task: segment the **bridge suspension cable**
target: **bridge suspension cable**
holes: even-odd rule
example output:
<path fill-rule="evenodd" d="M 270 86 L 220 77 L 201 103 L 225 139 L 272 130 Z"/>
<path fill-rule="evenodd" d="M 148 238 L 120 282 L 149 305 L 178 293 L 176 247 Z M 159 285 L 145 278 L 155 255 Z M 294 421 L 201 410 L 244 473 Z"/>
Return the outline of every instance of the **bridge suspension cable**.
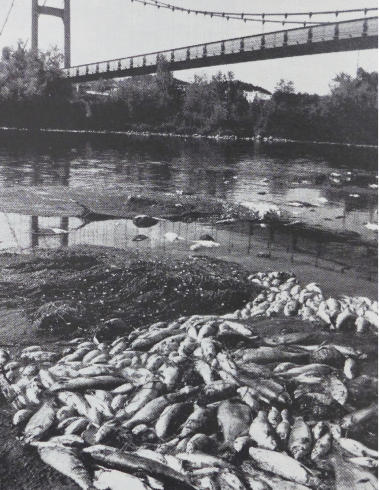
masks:
<path fill-rule="evenodd" d="M 308 16 L 310 20 L 314 15 L 335 15 L 337 18 L 339 14 L 362 12 L 366 15 L 369 11 L 377 11 L 379 8 L 373 7 L 354 9 L 347 9 L 332 11 L 300 12 L 261 13 L 250 13 L 228 12 L 197 10 L 170 4 L 157 0 L 131 0 L 132 4 L 134 2 L 158 8 L 162 8 L 180 12 L 199 14 L 212 17 L 220 17 L 229 20 L 229 19 L 255 22 L 259 22 L 263 24 L 267 22 L 285 24 L 292 24 L 311 25 L 320 24 L 320 22 L 310 21 L 296 21 L 286 20 L 291 16 Z M 280 17 L 284 17 L 284 20 L 271 19 L 267 19 L 267 17 Z M 328 22 L 322 22 L 322 24 L 328 24 Z"/>
<path fill-rule="evenodd" d="M 14 6 L 15 0 L 12 0 L 12 3 L 9 10 L 4 22 L 0 31 L 0 36 L 1 36 L 5 27 L 7 23 L 12 10 Z"/>

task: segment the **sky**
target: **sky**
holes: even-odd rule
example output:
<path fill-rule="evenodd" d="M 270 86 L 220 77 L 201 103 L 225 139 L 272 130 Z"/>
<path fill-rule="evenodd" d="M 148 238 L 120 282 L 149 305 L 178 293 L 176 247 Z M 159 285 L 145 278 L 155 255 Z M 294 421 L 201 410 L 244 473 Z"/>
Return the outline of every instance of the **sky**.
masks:
<path fill-rule="evenodd" d="M 281 24 L 247 22 L 190 14 L 147 6 L 128 0 L 71 0 L 71 25 L 72 65 L 95 62 L 224 39 L 285 29 Z M 294 82 L 296 91 L 323 94 L 328 93 L 333 78 L 339 73 L 344 72 L 354 76 L 358 66 L 370 71 L 378 71 L 377 49 L 341 53 L 335 53 L 243 63 L 192 70 L 183 70 L 175 73 L 176 78 L 191 81 L 195 73 L 210 76 L 220 71 L 233 71 L 236 78 L 272 91 L 280 79 Z M 161 0 L 174 5 L 194 9 L 231 12 L 311 12 L 315 11 L 377 7 L 375 0 L 184 0 Z M 0 38 L 0 49 L 5 46 L 15 46 L 20 38 L 30 48 L 31 14 L 31 0 L 0 0 L 0 31 L 13 1 L 14 5 Z M 63 25 L 61 19 L 48 16 L 39 16 L 39 47 L 43 50 L 55 45 L 63 50 Z M 361 13 L 339 15 L 337 20 L 347 20 L 365 15 Z M 64 0 L 46 0 L 46 6 L 61 7 Z M 311 17 L 319 21 L 334 21 L 335 15 Z M 293 20 L 310 20 L 306 17 L 292 17 Z M 367 15 L 376 16 L 377 11 Z M 42 5 L 45 0 L 38 0 Z"/>

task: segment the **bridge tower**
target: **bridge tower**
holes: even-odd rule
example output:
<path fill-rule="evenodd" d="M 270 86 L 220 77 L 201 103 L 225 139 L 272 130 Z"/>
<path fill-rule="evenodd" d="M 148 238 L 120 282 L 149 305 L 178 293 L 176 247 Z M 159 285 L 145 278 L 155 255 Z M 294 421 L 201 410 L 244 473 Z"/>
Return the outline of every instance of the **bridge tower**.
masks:
<path fill-rule="evenodd" d="M 37 53 L 38 51 L 38 21 L 39 15 L 48 15 L 58 17 L 63 20 L 64 30 L 64 67 L 68 69 L 71 65 L 71 54 L 70 31 L 70 0 L 64 0 L 64 8 L 58 8 L 39 5 L 39 0 L 32 0 L 32 31 L 31 40 L 32 50 Z"/>

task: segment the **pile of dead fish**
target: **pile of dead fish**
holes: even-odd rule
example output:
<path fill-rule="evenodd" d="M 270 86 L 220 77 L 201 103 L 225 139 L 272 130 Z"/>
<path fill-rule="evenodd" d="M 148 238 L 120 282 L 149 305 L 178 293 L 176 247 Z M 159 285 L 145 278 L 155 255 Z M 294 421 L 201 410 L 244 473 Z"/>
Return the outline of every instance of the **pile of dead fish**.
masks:
<path fill-rule="evenodd" d="M 356 349 L 333 344 L 308 345 L 309 334 L 301 332 L 285 333 L 264 337 L 254 333 L 253 323 L 234 321 L 224 317 L 195 315 L 169 323 L 161 322 L 135 331 L 110 343 L 75 339 L 61 352 L 44 350 L 39 345 L 26 347 L 11 355 L 5 350 L 0 350 L 1 389 L 15 411 L 12 423 L 18 427 L 22 443 L 35 447 L 43 461 L 76 482 L 83 489 L 136 490 L 192 488 L 208 490 L 251 490 L 329 488 L 330 481 L 339 488 L 357 488 L 358 482 L 370 482 L 370 488 L 376 485 L 377 452 L 349 436 L 350 429 L 377 418 L 377 404 L 357 409 L 349 398 L 350 390 L 356 389 L 364 382 L 377 382 L 367 376 L 354 377 L 364 354 Z"/>
<path fill-rule="evenodd" d="M 264 289 L 254 301 L 247 304 L 244 309 L 227 316 L 232 319 L 237 318 L 243 319 L 262 316 L 270 317 L 283 315 L 288 316 L 299 316 L 305 320 L 324 323 L 334 330 L 354 330 L 358 333 L 366 333 L 367 331 L 378 332 L 378 302 L 365 297 L 352 297 L 344 296 L 339 299 L 330 298 L 326 299 L 319 284 L 311 283 L 304 287 L 299 284 L 294 274 L 279 272 L 270 272 L 266 273 L 257 273 L 250 276 L 250 280 Z"/>

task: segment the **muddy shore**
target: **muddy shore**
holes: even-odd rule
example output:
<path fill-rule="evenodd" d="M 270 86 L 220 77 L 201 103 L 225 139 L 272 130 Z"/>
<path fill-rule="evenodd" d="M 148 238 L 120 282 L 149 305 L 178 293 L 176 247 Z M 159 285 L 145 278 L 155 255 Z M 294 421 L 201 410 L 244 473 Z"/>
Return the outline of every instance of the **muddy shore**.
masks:
<path fill-rule="evenodd" d="M 187 314 L 226 312 L 239 308 L 257 292 L 248 287 L 246 280 L 250 272 L 270 270 L 293 270 L 302 283 L 319 282 L 326 294 L 336 297 L 342 294 L 363 295 L 376 300 L 377 293 L 376 276 L 377 272 L 374 262 L 367 262 L 366 267 L 372 267 L 370 279 L 361 273 L 361 263 L 341 273 L 341 266 L 336 266 L 335 256 L 341 254 L 341 239 L 330 246 L 330 256 L 321 258 L 315 267 L 315 254 L 299 250 L 293 262 L 289 263 L 287 249 L 270 245 L 270 257 L 257 256 L 267 246 L 257 234 L 252 237 L 250 254 L 239 258 L 214 249 L 200 253 L 192 253 L 187 249 L 168 251 L 143 249 L 132 253 L 113 249 L 89 247 L 59 251 L 28 250 L 23 253 L 3 253 L 0 257 L 0 342 L 4 345 L 30 345 L 38 341 L 45 345 L 62 339 L 60 332 L 37 332 L 31 328 L 33 313 L 43 302 L 69 297 L 77 280 L 89 278 L 92 286 L 101 275 L 106 282 L 113 272 L 129 271 L 127 284 L 130 289 L 147 271 L 159 264 L 149 284 L 156 283 L 156 290 L 162 291 L 176 276 L 175 267 L 187 278 L 203 274 L 203 280 L 209 287 L 209 294 L 202 304 L 199 296 L 191 295 L 185 305 Z M 126 218 L 144 214 L 160 217 L 176 217 L 183 220 L 210 219 L 247 218 L 238 207 L 215 200 L 200 201 L 197 196 L 167 195 L 148 193 L 132 196 L 119 188 L 100 195 L 86 191 L 58 188 L 24 189 L 17 188 L 1 189 L 0 196 L 3 211 L 46 216 L 79 216 L 83 211 L 82 204 L 95 213 Z M 11 413 L 2 398 L 0 404 L 0 482 L 8 482 L 0 488 L 14 490 L 77 489 L 76 485 L 41 462 L 34 452 L 21 446 L 11 425 Z M 88 296 L 83 300 L 96 302 L 91 311 L 92 324 L 84 327 L 80 334 L 86 337 L 105 321 L 113 317 L 120 304 L 129 302 L 127 296 L 118 295 L 119 302 L 104 307 L 100 300 L 101 283 L 92 296 Z M 135 296 L 134 319 L 140 315 L 140 324 L 152 324 L 159 307 L 146 318 L 141 317 L 149 299 Z M 174 318 L 185 312 L 179 311 L 183 292 L 174 292 L 175 287 L 182 286 L 183 281 L 172 286 L 170 299 L 176 308 L 165 318 Z M 378 368 L 373 356 L 365 365 L 365 373 L 374 374 Z M 342 241 L 356 260 L 354 239 L 351 244 Z M 114 294 L 108 281 L 105 293 L 108 301 Z M 362 337 L 358 344 L 364 349 L 373 349 Z M 78 267 L 63 266 L 79 256 Z M 187 288 L 196 292 L 199 284 L 195 281 Z M 76 283 L 75 292 L 88 290 L 86 283 L 79 288 Z M 347 343 L 357 346 L 357 338 L 351 338 Z M 144 264 L 144 269 L 133 268 L 132 264 Z M 364 248 L 377 246 L 373 244 L 358 244 Z M 123 320 L 131 313 L 125 308 Z M 222 284 L 225 291 L 225 297 L 219 291 Z M 157 301 L 158 296 L 151 295 L 150 299 Z M 129 322 L 126 328 L 130 329 L 133 325 Z M 269 324 L 260 326 L 269 329 Z"/>

